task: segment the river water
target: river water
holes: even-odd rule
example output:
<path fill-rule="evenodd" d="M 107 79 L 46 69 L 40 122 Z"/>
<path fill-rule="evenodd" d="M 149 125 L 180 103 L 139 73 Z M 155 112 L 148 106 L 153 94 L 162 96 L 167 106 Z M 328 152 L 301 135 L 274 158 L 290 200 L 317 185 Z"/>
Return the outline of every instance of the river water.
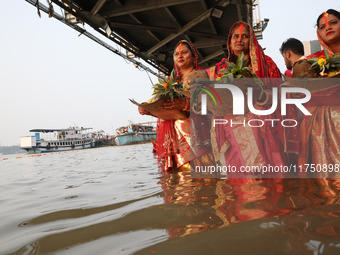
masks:
<path fill-rule="evenodd" d="M 304 179 L 233 179 L 229 180 L 213 179 L 192 179 L 189 172 L 160 173 L 157 168 L 157 159 L 153 156 L 151 144 L 112 147 L 39 155 L 13 155 L 0 159 L 0 254 L 159 254 L 319 254 L 340 254 L 340 180 Z"/>

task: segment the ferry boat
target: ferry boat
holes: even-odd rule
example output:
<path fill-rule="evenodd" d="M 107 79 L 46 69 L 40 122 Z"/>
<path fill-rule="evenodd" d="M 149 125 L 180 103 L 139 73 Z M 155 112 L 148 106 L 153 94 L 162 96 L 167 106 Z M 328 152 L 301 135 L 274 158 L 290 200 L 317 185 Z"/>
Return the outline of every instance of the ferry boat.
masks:
<path fill-rule="evenodd" d="M 155 140 L 156 138 L 156 128 L 152 125 L 151 124 L 156 122 L 147 122 L 145 123 L 131 124 L 116 129 L 116 134 L 114 139 L 116 145 L 128 145 L 151 142 L 151 140 Z"/>
<path fill-rule="evenodd" d="M 20 147 L 30 153 L 56 152 L 60 151 L 75 150 L 92 148 L 96 145 L 94 136 L 92 132 L 91 133 L 92 128 L 87 128 L 72 127 L 65 129 L 34 129 L 30 130 L 30 136 L 25 136 L 20 138 Z"/>

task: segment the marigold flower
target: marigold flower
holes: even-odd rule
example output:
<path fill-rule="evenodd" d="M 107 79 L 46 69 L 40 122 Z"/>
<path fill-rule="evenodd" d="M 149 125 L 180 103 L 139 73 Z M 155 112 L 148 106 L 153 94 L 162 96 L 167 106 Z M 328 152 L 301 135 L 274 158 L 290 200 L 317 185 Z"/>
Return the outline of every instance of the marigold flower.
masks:
<path fill-rule="evenodd" d="M 318 60 L 318 64 L 320 67 L 325 65 L 327 62 L 325 58 L 321 58 Z"/>
<path fill-rule="evenodd" d="M 166 90 L 169 86 L 168 83 L 164 83 L 164 87 Z"/>

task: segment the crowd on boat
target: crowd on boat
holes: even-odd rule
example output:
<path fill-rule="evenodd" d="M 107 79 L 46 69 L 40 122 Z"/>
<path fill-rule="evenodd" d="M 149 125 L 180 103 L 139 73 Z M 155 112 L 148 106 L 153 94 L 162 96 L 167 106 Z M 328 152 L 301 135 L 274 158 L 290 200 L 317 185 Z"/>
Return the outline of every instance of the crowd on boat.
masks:
<path fill-rule="evenodd" d="M 193 116 L 192 111 L 193 105 L 190 100 L 190 93 L 184 92 L 190 90 L 190 86 L 184 86 L 183 96 L 165 100 L 161 106 L 164 111 L 177 109 L 191 114 L 190 118 L 169 120 L 158 119 L 157 130 L 157 140 L 154 144 L 154 149 L 157 153 L 160 167 L 165 171 L 173 170 L 192 171 L 192 166 L 220 162 L 226 164 L 238 166 L 251 165 L 303 165 L 307 164 L 326 165 L 340 165 L 340 109 L 339 100 L 340 86 L 334 86 L 330 89 L 317 89 L 312 91 L 311 103 L 305 106 L 311 114 L 302 116 L 296 109 L 288 109 L 287 116 L 293 119 L 300 120 L 295 128 L 287 129 L 278 127 L 274 128 L 268 126 L 239 128 L 222 125 L 213 126 L 202 121 L 199 114 Z M 282 43 L 281 51 L 287 67 L 290 71 L 283 76 L 274 61 L 264 53 L 263 49 L 257 40 L 251 26 L 243 21 L 237 22 L 230 29 L 227 40 L 228 56 L 209 69 L 202 68 L 199 64 L 199 56 L 195 45 L 189 41 L 183 40 L 179 41 L 175 48 L 173 58 L 176 79 L 188 85 L 185 81 L 190 76 L 217 80 L 225 75 L 225 70 L 231 67 L 230 63 L 236 64 L 241 55 L 245 62 L 245 66 L 250 68 L 252 74 L 259 78 L 278 78 L 262 84 L 266 97 L 256 102 L 256 106 L 260 109 L 269 109 L 271 105 L 271 88 L 280 88 L 287 83 L 287 77 L 300 78 L 307 78 L 330 77 L 326 74 L 327 61 L 340 55 L 340 13 L 334 9 L 329 9 L 317 18 L 317 27 L 316 31 L 320 44 L 325 49 L 308 56 L 304 55 L 302 43 L 293 37 Z M 201 129 L 209 129 L 210 149 L 198 146 L 194 151 L 191 139 L 196 135 L 202 140 L 202 134 L 207 134 Z M 245 114 L 247 118 L 266 119 L 277 119 L 283 117 L 276 111 L 270 115 L 264 116 L 258 116 L 250 112 Z M 230 114 L 211 112 L 212 118 L 230 117 Z M 312 72 L 311 62 L 314 58 L 321 72 Z M 151 114 L 139 106 L 140 115 Z M 190 130 L 196 120 L 199 124 L 194 130 Z M 340 74 L 340 65 L 338 65 L 335 75 Z M 328 100 L 320 100 L 325 96 Z"/>
<path fill-rule="evenodd" d="M 129 133 L 142 132 L 152 132 L 154 131 L 154 127 L 149 125 L 150 126 L 134 124 L 130 124 L 130 125 L 122 127 L 121 127 L 117 129 L 116 130 L 117 135 L 125 134 Z"/>

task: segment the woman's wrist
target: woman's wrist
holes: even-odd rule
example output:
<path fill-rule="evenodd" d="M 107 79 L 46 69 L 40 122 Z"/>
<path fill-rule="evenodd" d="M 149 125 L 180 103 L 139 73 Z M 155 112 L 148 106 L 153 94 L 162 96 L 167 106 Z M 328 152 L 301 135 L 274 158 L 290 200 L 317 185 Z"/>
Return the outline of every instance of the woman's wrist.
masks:
<path fill-rule="evenodd" d="M 184 100 L 184 108 L 183 106 L 182 111 L 190 111 L 190 98 L 189 97 L 185 97 Z"/>

